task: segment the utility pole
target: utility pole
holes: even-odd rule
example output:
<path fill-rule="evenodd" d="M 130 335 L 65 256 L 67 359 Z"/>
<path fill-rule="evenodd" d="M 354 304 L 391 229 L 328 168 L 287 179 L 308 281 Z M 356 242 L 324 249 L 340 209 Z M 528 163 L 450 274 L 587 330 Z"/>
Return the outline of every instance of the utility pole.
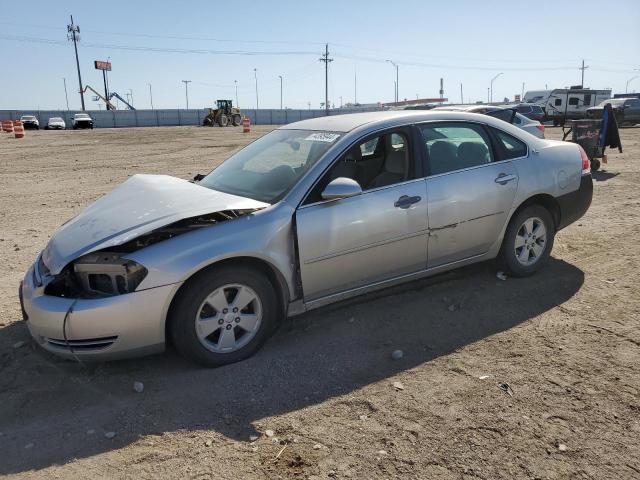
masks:
<path fill-rule="evenodd" d="M 154 110 L 153 100 L 152 93 L 152 87 L 151 83 L 148 83 L 150 98 L 151 109 Z"/>
<path fill-rule="evenodd" d="M 464 104 L 463 89 L 463 85 L 461 81 L 460 86 L 461 102 L 463 104 Z"/>
<path fill-rule="evenodd" d="M 585 66 L 584 62 L 584 58 L 582 61 L 582 66 L 578 68 L 581 70 L 581 88 L 584 88 L 584 71 L 590 66 Z"/>
<path fill-rule="evenodd" d="M 134 105 L 133 100 L 133 96 L 132 89 L 129 89 L 130 99 L 131 99 L 130 103 L 133 108 Z"/>
<path fill-rule="evenodd" d="M 74 24 L 72 14 L 71 17 L 71 24 L 67 26 L 68 32 L 68 39 L 73 41 L 74 45 L 75 54 L 77 69 L 79 85 L 79 90 L 81 101 L 82 110 L 85 111 L 85 106 L 83 89 L 78 55 L 77 44 L 79 40 L 80 27 Z"/>
<path fill-rule="evenodd" d="M 283 107 L 283 76 L 281 75 L 279 75 L 280 83 L 280 108 L 282 111 Z"/>
<path fill-rule="evenodd" d="M 69 110 L 68 96 L 67 93 L 66 78 L 63 77 L 64 88 L 65 94 L 66 106 L 68 112 Z"/>
<path fill-rule="evenodd" d="M 340 100 L 340 108 L 344 107 L 343 106 L 343 97 L 341 96 L 339 96 Z"/>
<path fill-rule="evenodd" d="M 525 86 L 525 82 L 523 82 L 522 85 L 521 97 L 521 101 L 524 101 L 524 94 Z"/>
<path fill-rule="evenodd" d="M 491 88 L 487 87 L 487 103 L 490 103 L 490 89 Z"/>
<path fill-rule="evenodd" d="M 333 61 L 329 56 L 328 44 L 325 44 L 325 52 L 319 60 L 325 63 L 325 105 L 326 115 L 329 115 L 328 86 L 328 69 L 329 63 Z"/>
<path fill-rule="evenodd" d="M 307 102 L 308 106 L 308 110 L 310 110 L 311 102 Z"/>
<path fill-rule="evenodd" d="M 386 61 L 390 63 L 394 66 L 396 70 L 396 74 L 394 102 L 398 103 L 399 95 L 399 69 L 397 64 L 391 60 L 387 59 Z"/>
<path fill-rule="evenodd" d="M 234 80 L 235 90 L 236 107 L 240 108 L 239 107 L 238 96 L 238 84 L 237 80 Z"/>
<path fill-rule="evenodd" d="M 191 80 L 181 80 L 185 85 L 186 106 L 187 111 L 189 109 L 188 90 L 188 84 L 192 82 Z"/>
<path fill-rule="evenodd" d="M 255 87 L 256 99 L 256 110 L 260 109 L 259 108 L 258 86 L 257 75 L 257 68 L 252 69 L 254 70 Z"/>

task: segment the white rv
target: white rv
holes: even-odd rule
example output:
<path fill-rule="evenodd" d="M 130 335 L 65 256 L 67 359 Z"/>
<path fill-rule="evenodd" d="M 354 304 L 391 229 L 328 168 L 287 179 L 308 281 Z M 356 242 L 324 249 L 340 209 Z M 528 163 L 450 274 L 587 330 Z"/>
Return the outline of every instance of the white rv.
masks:
<path fill-rule="evenodd" d="M 545 120 L 553 120 L 555 126 L 563 122 L 567 119 L 573 119 L 586 118 L 586 110 L 590 107 L 597 105 L 611 97 L 611 89 L 593 89 L 577 87 L 549 90 L 527 91 L 524 97 L 524 102 L 529 103 L 534 103 L 542 106 L 545 111 Z"/>

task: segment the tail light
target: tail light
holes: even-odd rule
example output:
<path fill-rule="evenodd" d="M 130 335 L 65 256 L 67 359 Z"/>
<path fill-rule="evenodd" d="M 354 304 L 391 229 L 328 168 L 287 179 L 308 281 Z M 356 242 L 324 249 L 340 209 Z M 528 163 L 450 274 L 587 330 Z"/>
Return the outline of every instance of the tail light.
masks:
<path fill-rule="evenodd" d="M 542 132 L 543 136 L 545 131 L 545 126 L 542 124 L 540 124 L 538 125 L 535 126 Z"/>
<path fill-rule="evenodd" d="M 579 145 L 577 145 L 577 146 L 579 150 L 582 162 L 582 174 L 586 174 L 590 173 L 590 160 L 584 149 Z"/>

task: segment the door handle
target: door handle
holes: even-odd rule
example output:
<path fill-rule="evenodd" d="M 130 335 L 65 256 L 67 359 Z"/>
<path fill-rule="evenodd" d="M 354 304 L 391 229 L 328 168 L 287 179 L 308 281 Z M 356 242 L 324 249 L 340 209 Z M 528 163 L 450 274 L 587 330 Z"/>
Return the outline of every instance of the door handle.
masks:
<path fill-rule="evenodd" d="M 419 196 L 412 196 L 402 195 L 394 204 L 395 207 L 405 209 L 409 208 L 412 204 L 419 203 L 417 202 L 421 201 L 421 197 Z"/>
<path fill-rule="evenodd" d="M 497 176 L 494 181 L 499 184 L 504 185 L 511 181 L 515 180 L 517 177 L 514 175 L 510 175 L 502 173 Z"/>

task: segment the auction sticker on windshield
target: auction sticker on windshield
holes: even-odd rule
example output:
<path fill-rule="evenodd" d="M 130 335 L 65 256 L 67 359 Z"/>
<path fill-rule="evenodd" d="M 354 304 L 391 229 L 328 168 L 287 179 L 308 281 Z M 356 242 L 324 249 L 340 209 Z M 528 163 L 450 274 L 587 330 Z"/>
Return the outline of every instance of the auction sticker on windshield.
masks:
<path fill-rule="evenodd" d="M 313 141 L 326 142 L 330 143 L 336 140 L 341 134 L 330 133 L 324 132 L 314 132 L 305 138 L 305 140 Z"/>

